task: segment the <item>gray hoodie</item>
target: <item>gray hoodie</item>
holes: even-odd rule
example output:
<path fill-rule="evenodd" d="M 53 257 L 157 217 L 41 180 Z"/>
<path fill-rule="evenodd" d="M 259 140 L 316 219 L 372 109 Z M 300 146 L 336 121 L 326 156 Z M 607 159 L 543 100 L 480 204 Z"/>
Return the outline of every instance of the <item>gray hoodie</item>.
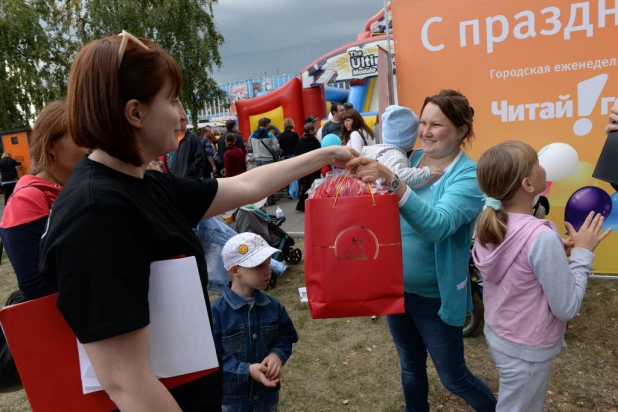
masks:
<path fill-rule="evenodd" d="M 274 161 L 273 154 L 279 153 L 280 147 L 277 138 L 265 128 L 260 128 L 252 133 L 249 139 L 247 150 L 254 155 L 257 161 Z"/>

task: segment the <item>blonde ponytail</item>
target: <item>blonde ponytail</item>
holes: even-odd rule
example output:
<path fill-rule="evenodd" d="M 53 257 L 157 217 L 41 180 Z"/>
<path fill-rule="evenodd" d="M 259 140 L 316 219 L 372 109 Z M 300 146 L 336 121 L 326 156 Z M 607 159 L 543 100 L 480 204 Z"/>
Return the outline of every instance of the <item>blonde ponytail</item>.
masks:
<path fill-rule="evenodd" d="M 486 207 L 478 217 L 476 225 L 476 233 L 477 239 L 482 246 L 490 245 L 500 245 L 504 240 L 508 225 L 508 215 L 502 208 L 502 203 L 512 200 L 519 189 L 523 180 L 530 175 L 532 168 L 538 160 L 538 156 L 532 147 L 521 141 L 507 141 L 489 149 L 482 155 L 477 164 L 477 177 L 479 186 L 485 197 Z"/>
<path fill-rule="evenodd" d="M 501 210 L 497 211 L 487 206 L 478 217 L 476 225 L 476 237 L 480 244 L 484 247 L 489 244 L 499 245 L 503 242 L 505 237 L 508 223 L 508 214 Z"/>

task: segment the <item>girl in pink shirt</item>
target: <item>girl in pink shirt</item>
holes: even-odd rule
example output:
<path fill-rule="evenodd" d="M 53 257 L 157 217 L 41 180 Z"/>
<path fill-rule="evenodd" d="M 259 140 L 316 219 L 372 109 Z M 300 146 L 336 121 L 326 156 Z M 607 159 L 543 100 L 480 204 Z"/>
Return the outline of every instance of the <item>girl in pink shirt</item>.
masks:
<path fill-rule="evenodd" d="M 600 234 L 604 217 L 592 211 L 578 232 L 567 221 L 566 225 L 570 239 L 562 240 L 555 225 L 548 221 L 535 218 L 532 211 L 533 199 L 546 189 L 546 173 L 539 163 L 537 154 L 532 147 L 520 141 L 508 141 L 486 151 L 477 164 L 478 183 L 485 197 L 486 206 L 477 221 L 477 236 L 473 252 L 474 261 L 484 281 L 485 336 L 500 373 L 500 386 L 496 411 L 515 412 L 542 412 L 551 372 L 552 359 L 566 346 L 564 336 L 567 321 L 575 317 L 579 311 L 584 297 L 588 277 L 591 273 L 594 249 L 612 230 Z"/>

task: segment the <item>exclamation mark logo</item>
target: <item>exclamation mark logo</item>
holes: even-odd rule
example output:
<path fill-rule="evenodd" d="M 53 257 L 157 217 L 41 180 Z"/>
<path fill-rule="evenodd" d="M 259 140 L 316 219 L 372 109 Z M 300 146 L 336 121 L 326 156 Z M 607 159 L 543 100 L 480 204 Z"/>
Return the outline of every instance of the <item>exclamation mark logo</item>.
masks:
<path fill-rule="evenodd" d="M 578 113 L 579 117 L 589 116 L 592 112 L 599 99 L 608 78 L 608 74 L 603 74 L 584 81 L 578 84 Z M 581 118 L 575 122 L 573 129 L 574 133 L 579 136 L 584 136 L 590 133 L 592 129 L 592 121 L 587 118 Z"/>

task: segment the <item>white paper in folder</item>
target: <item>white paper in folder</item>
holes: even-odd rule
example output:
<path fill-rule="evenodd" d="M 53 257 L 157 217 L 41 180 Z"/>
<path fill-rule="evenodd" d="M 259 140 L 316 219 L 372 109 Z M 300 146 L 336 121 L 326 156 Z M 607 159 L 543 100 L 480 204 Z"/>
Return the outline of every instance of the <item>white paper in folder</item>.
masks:
<path fill-rule="evenodd" d="M 156 262 L 151 263 L 149 294 L 150 322 L 150 364 L 153 372 L 157 378 L 168 378 L 219 367 L 204 296 L 196 261 L 194 257 L 183 258 Z M 78 347 L 83 393 L 85 394 L 102 390 L 88 357 L 82 345 L 78 342 Z"/>

